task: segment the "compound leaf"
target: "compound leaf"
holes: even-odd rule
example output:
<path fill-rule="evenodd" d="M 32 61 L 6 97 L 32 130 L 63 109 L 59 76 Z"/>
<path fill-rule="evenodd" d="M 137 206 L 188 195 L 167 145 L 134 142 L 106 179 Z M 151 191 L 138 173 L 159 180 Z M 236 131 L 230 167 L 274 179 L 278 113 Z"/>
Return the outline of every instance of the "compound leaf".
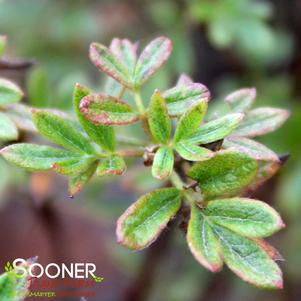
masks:
<path fill-rule="evenodd" d="M 166 147 L 160 147 L 157 151 L 154 157 L 152 168 L 152 175 L 156 178 L 161 180 L 166 178 L 169 177 L 172 172 L 174 163 L 174 156 L 173 152 L 170 148 Z"/>
<path fill-rule="evenodd" d="M 234 114 L 229 114 L 217 119 L 208 122 L 202 125 L 193 133 L 187 138 L 187 142 L 194 144 L 205 144 L 213 142 L 224 138 L 228 135 L 238 126 L 242 119 L 244 115 L 240 113 L 232 113 Z"/>
<path fill-rule="evenodd" d="M 163 144 L 167 143 L 170 137 L 171 133 L 171 121 L 168 115 L 167 108 L 165 102 L 160 93 L 157 89 L 152 96 L 150 104 L 148 116 L 149 118 L 149 125 L 152 135 L 156 141 Z"/>
<path fill-rule="evenodd" d="M 215 154 L 215 156 L 207 160 L 195 164 L 188 173 L 190 177 L 199 182 L 200 187 L 203 194 L 206 199 L 212 199 L 221 196 L 233 196 L 237 194 L 254 179 L 257 169 L 257 161 L 242 153 L 231 151 L 220 151 Z"/>
<path fill-rule="evenodd" d="M 115 147 L 115 136 L 113 127 L 102 125 L 96 125 L 84 117 L 80 110 L 80 103 L 81 99 L 90 94 L 91 94 L 88 88 L 78 84 L 76 84 L 74 89 L 73 96 L 73 101 L 74 109 L 76 113 L 78 119 L 81 125 L 90 138 L 95 142 L 101 146 L 104 150 L 114 151 Z"/>
<path fill-rule="evenodd" d="M 172 49 L 172 44 L 171 40 L 165 37 L 159 37 L 149 43 L 144 49 L 138 59 L 135 69 L 134 76 L 134 81 L 136 87 L 140 86 L 167 61 L 171 53 Z"/>
<path fill-rule="evenodd" d="M 116 234 L 119 243 L 132 249 L 139 250 L 146 247 L 156 240 L 158 236 L 166 226 L 169 221 L 177 212 L 180 208 L 181 204 L 180 191 L 175 188 L 162 188 L 154 191 L 143 196 L 135 203 L 128 208 L 118 220 Z"/>
<path fill-rule="evenodd" d="M 83 115 L 90 121 L 97 125 L 101 124 L 104 125 L 124 125 L 133 123 L 139 120 L 138 114 L 134 112 L 130 106 L 126 103 L 112 96 L 104 94 L 92 94 L 94 95 L 89 95 L 83 98 L 80 103 L 80 110 Z"/>

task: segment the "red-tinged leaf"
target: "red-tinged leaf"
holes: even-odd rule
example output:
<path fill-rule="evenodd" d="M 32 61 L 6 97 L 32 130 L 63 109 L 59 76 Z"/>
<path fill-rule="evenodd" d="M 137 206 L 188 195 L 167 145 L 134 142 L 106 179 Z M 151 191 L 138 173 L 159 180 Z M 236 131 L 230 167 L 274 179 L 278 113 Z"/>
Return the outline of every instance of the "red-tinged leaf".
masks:
<path fill-rule="evenodd" d="M 90 138 L 95 142 L 101 146 L 104 150 L 114 151 L 115 147 L 115 136 L 113 127 L 102 125 L 96 125 L 91 122 L 84 117 L 80 110 L 80 100 L 91 93 L 89 89 L 79 84 L 76 84 L 74 89 L 73 96 L 73 100 L 74 110 L 81 125 Z"/>
<path fill-rule="evenodd" d="M 193 80 L 187 75 L 188 74 L 182 73 L 179 78 L 177 82 L 176 86 L 184 86 L 188 85 L 193 84 Z"/>
<path fill-rule="evenodd" d="M 126 103 L 112 96 L 104 94 L 92 94 L 94 95 L 89 95 L 83 98 L 80 103 L 80 110 L 83 115 L 90 121 L 97 125 L 101 124 L 104 125 L 124 125 L 133 123 L 139 120 L 138 114 L 134 112 L 130 106 Z"/>
<path fill-rule="evenodd" d="M 201 211 L 196 205 L 191 207 L 191 212 L 187 232 L 187 240 L 189 248 L 195 258 L 199 263 L 212 272 L 216 272 L 221 270 L 223 263 L 220 243 L 216 237 L 210 225 Z"/>
<path fill-rule="evenodd" d="M 145 195 L 138 199 L 138 201 L 129 207 L 118 220 L 116 232 L 118 243 L 119 243 L 131 249 L 138 250 L 145 248 L 155 241 L 159 235 L 166 226 L 169 221 L 177 212 L 180 209 L 181 203 L 180 191 L 175 188 L 162 188 L 164 189 L 159 189 Z"/>
<path fill-rule="evenodd" d="M 187 111 L 190 107 L 192 105 L 202 101 L 207 103 L 210 99 L 210 95 L 209 91 L 207 87 L 201 84 L 197 83 L 194 83 L 186 85 L 178 85 L 175 87 L 165 91 L 162 95 L 165 100 L 167 104 L 169 115 L 173 116 L 177 116 L 181 115 Z"/>
<path fill-rule="evenodd" d="M 123 158 L 117 155 L 112 155 L 112 156 L 101 161 L 98 166 L 96 172 L 97 176 L 103 176 L 116 175 L 120 176 L 124 174 L 126 170 L 126 165 Z"/>
<path fill-rule="evenodd" d="M 185 141 L 181 141 L 181 142 L 176 143 L 174 147 L 181 157 L 185 159 L 185 160 L 194 161 L 202 161 L 207 160 L 215 155 L 215 154 L 206 148 L 191 144 Z"/>
<path fill-rule="evenodd" d="M 156 178 L 162 180 L 170 176 L 172 172 L 174 163 L 174 156 L 173 152 L 170 148 L 166 147 L 160 147 L 157 151 L 154 157 L 152 168 L 152 175 Z"/>
<path fill-rule="evenodd" d="M 250 139 L 243 137 L 229 136 L 231 137 L 228 137 L 224 140 L 223 145 L 226 148 L 232 148 L 238 151 L 245 153 L 251 157 L 257 160 L 272 161 L 279 161 L 278 155 L 264 145 L 260 143 Z"/>
<path fill-rule="evenodd" d="M 86 170 L 81 173 L 78 174 L 73 176 L 69 179 L 68 189 L 70 197 L 72 197 L 81 191 L 84 186 L 85 185 L 86 185 L 93 175 L 95 173 L 97 165 L 97 162 L 95 162 Z"/>
<path fill-rule="evenodd" d="M 289 117 L 289 113 L 287 110 L 275 108 L 265 107 L 261 107 L 263 108 L 258 108 L 251 111 L 246 115 L 244 119 L 236 129 L 233 134 L 237 136 L 254 137 L 264 135 L 268 133 L 272 132 L 279 128 Z"/>
<path fill-rule="evenodd" d="M 130 77 L 127 71 L 126 67 L 123 62 L 120 61 L 119 58 L 114 55 L 108 48 L 103 45 L 96 43 L 92 43 L 90 47 L 90 53 L 89 51 L 90 58 L 94 65 L 103 72 L 107 74 L 108 76 L 112 77 L 123 85 L 131 88 Z"/>
<path fill-rule="evenodd" d="M 92 156 L 84 156 L 74 159 L 69 159 L 62 161 L 53 163 L 51 167 L 55 171 L 61 174 L 66 175 L 74 175 L 79 174 L 85 171 L 95 162 L 97 158 Z"/>
<path fill-rule="evenodd" d="M 154 40 L 147 45 L 139 57 L 135 68 L 134 77 L 135 86 L 140 86 L 167 61 L 171 53 L 172 49 L 172 41 L 165 37 L 159 37 Z"/>
<path fill-rule="evenodd" d="M 256 243 L 257 244 L 263 249 L 264 249 L 269 256 L 270 257 L 275 261 L 285 261 L 283 257 L 277 249 L 266 241 L 262 239 L 253 239 Z"/>
<path fill-rule="evenodd" d="M 244 113 L 248 111 L 252 105 L 255 100 L 256 96 L 256 89 L 254 88 L 245 88 L 236 91 L 228 95 L 225 99 L 225 100 L 230 106 L 233 112 L 242 113 Z"/>
<path fill-rule="evenodd" d="M 122 39 L 114 38 L 111 43 L 110 48 L 110 49 L 115 56 L 124 64 L 127 70 L 128 74 L 133 75 L 133 74 L 137 59 L 137 49 L 138 43 L 134 44 L 130 42 L 130 41 L 126 39 Z"/>
<path fill-rule="evenodd" d="M 157 89 L 152 96 L 149 109 L 148 116 L 149 125 L 152 135 L 156 141 L 163 144 L 167 143 L 170 138 L 171 132 L 171 121 L 168 115 L 167 108 L 164 100 Z"/>

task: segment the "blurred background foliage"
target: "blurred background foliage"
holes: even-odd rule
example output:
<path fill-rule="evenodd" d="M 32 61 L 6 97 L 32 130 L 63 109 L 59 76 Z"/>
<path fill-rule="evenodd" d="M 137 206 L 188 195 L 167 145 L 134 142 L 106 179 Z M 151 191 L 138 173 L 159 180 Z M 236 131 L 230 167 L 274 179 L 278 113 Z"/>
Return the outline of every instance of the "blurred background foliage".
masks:
<path fill-rule="evenodd" d="M 192 300 L 300 300 L 301 262 L 301 152 L 301 4 L 299 0 L 272 0 L 268 1 L 244 0 L 115 0 L 111 1 L 81 0 L 1 0 L 0 5 L 0 33 L 8 36 L 9 42 L 6 59 L 13 61 L 18 58 L 34 60 L 32 68 L 12 72 L 0 69 L 1 76 L 8 77 L 20 82 L 26 94 L 25 102 L 35 107 L 52 107 L 72 112 L 72 94 L 74 83 L 81 82 L 100 92 L 105 80 L 88 59 L 88 47 L 93 40 L 107 45 L 113 37 L 125 37 L 145 43 L 151 38 L 163 34 L 173 39 L 174 49 L 170 61 L 147 86 L 143 92 L 144 100 L 148 99 L 154 88 L 164 89 L 175 82 L 178 76 L 183 72 L 191 74 L 194 80 L 206 84 L 213 94 L 212 106 L 216 111 L 220 106 L 219 102 L 228 92 L 244 86 L 257 88 L 257 105 L 287 107 L 291 112 L 291 118 L 281 129 L 263 138 L 265 143 L 280 155 L 290 154 L 290 158 L 275 178 L 270 181 L 254 195 L 272 204 L 279 210 L 287 224 L 287 228 L 278 235 L 272 241 L 287 260 L 280 264 L 284 271 L 285 289 L 280 292 L 260 291 L 243 283 L 226 270 L 217 275 L 210 274 L 197 264 L 190 255 L 178 230 L 166 233 L 168 245 L 160 240 L 149 250 L 138 253 L 130 252 L 117 245 L 114 240 L 114 221 L 135 198 L 144 192 L 158 186 L 158 182 L 151 178 L 150 173 L 140 169 L 138 164 L 122 179 L 94 180 L 74 202 L 67 199 L 65 181 L 48 174 L 28 175 L 23 171 L 0 161 L 1 216 L 5 215 L 14 201 L 22 202 L 23 198 L 14 196 L 26 193 L 31 201 L 23 201 L 23 207 L 12 214 L 16 232 L 26 216 L 21 213 L 25 206 L 33 206 L 42 210 L 44 201 L 58 202 L 65 208 L 55 207 L 58 211 L 72 208 L 79 212 L 80 224 L 86 219 L 97 221 L 88 227 L 106 229 L 99 243 L 94 246 L 90 228 L 84 233 L 79 230 L 74 239 L 80 240 L 85 234 L 96 250 L 91 259 L 98 262 L 99 274 L 112 281 L 103 282 L 109 292 L 102 291 L 102 300 L 161 300 L 165 301 Z M 5 263 L 20 245 L 16 239 L 11 239 L 11 244 L 2 250 L 1 257 Z M 103 258 L 97 258 L 98 248 L 106 244 L 108 260 L 112 262 L 106 274 L 102 269 Z M 21 244 L 26 256 L 36 255 L 46 244 L 36 245 L 34 249 L 29 247 L 30 240 Z M 74 251 L 66 250 L 65 259 L 71 260 Z M 4 220 L 0 219 L 1 228 L 8 227 Z M 29 135 L 23 139 L 36 140 L 35 136 Z M 59 249 L 55 236 L 51 241 Z M 41 260 L 51 261 L 47 257 Z"/>

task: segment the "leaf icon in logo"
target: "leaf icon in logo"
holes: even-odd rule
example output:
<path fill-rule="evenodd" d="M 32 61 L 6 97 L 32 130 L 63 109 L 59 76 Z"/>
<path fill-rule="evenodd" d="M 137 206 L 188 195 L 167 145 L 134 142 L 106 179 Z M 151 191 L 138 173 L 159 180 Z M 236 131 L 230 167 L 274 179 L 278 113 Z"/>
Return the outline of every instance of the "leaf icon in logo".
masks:
<path fill-rule="evenodd" d="M 4 268 L 6 272 L 10 272 L 14 269 L 13 268 L 10 262 L 8 261 L 5 266 Z"/>
<path fill-rule="evenodd" d="M 105 279 L 103 277 L 99 277 L 95 276 L 96 277 L 93 277 L 95 281 L 95 282 L 99 283 L 103 281 Z"/>

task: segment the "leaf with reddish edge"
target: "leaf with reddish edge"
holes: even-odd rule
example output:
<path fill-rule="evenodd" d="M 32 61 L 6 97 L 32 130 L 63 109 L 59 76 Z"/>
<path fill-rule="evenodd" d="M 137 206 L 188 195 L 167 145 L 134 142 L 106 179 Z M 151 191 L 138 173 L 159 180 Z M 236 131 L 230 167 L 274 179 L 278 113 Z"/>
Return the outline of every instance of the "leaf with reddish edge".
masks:
<path fill-rule="evenodd" d="M 230 106 L 232 111 L 235 112 L 240 113 L 244 113 L 248 111 L 252 105 L 255 100 L 256 96 L 256 88 L 244 88 L 231 93 L 225 99 L 225 100 L 229 105 Z"/>
<path fill-rule="evenodd" d="M 116 233 L 118 242 L 119 243 L 131 249 L 140 250 L 145 248 L 155 241 L 170 220 L 177 212 L 181 206 L 181 200 L 180 191 L 175 188 L 164 188 L 155 190 L 139 198 L 138 201 L 131 205 L 118 220 Z"/>
<path fill-rule="evenodd" d="M 190 250 L 197 261 L 206 268 L 212 272 L 216 272 L 222 269 L 223 262 L 222 257 L 221 248 L 220 244 L 205 217 L 197 206 L 193 205 L 191 208 L 190 218 L 189 220 L 187 232 L 187 242 Z"/>
<path fill-rule="evenodd" d="M 193 80 L 187 75 L 188 74 L 182 73 L 178 79 L 176 86 L 183 86 L 193 84 Z"/>
<path fill-rule="evenodd" d="M 280 167 L 281 166 L 279 161 L 259 161 L 258 164 L 258 169 L 255 177 L 249 185 L 245 189 L 243 194 L 246 195 L 254 191 L 273 176 L 276 174 Z"/>
<path fill-rule="evenodd" d="M 129 40 L 125 39 L 114 38 L 111 43 L 110 45 L 110 49 L 115 56 L 122 62 L 123 62 L 128 72 L 128 74 L 132 76 L 133 74 L 137 59 L 137 48 L 138 44 L 137 43 L 133 44 Z"/>
<path fill-rule="evenodd" d="M 264 145 L 256 141 L 243 137 L 234 136 L 230 136 L 225 139 L 223 143 L 223 147 L 228 148 L 232 148 L 238 151 L 245 153 L 251 157 L 257 160 L 272 161 L 279 161 L 278 155 Z"/>
<path fill-rule="evenodd" d="M 233 133 L 233 136 L 237 136 L 252 137 L 261 136 L 274 131 L 280 127 L 289 117 L 289 113 L 287 110 L 275 108 L 267 107 L 261 107 L 248 112 L 244 119 L 236 129 Z"/>
<path fill-rule="evenodd" d="M 131 88 L 132 86 L 130 81 L 130 75 L 129 75 L 126 67 L 123 62 L 119 60 L 119 58 L 114 55 L 110 49 L 103 45 L 98 43 L 91 43 L 89 53 L 91 60 L 96 67 L 109 76 L 112 77 L 126 87 Z"/>
<path fill-rule="evenodd" d="M 283 257 L 277 249 L 266 241 L 262 239 L 256 238 L 252 239 L 263 249 L 264 249 L 271 258 L 275 261 L 285 261 Z"/>
<path fill-rule="evenodd" d="M 64 161 L 56 162 L 51 165 L 52 169 L 58 173 L 65 175 L 75 175 L 83 172 L 87 170 L 97 159 L 96 157 L 90 156 L 85 156 L 75 159 L 68 159 Z"/>
<path fill-rule="evenodd" d="M 165 37 L 158 37 L 149 43 L 144 49 L 140 55 L 137 62 L 134 73 L 134 84 L 137 88 L 148 80 L 150 76 L 156 72 L 168 59 L 171 53 L 172 49 L 172 44 L 171 40 Z"/>
<path fill-rule="evenodd" d="M 116 175 L 120 176 L 124 174 L 126 170 L 126 165 L 124 160 L 121 156 L 117 155 L 112 155 L 112 156 L 101 161 L 98 166 L 96 172 L 97 176 L 103 176 Z"/>
<path fill-rule="evenodd" d="M 6 160 L 10 162 L 28 170 L 37 171 L 43 171 L 50 170 L 55 162 L 56 163 L 72 159 L 78 159 L 81 157 L 80 155 L 66 150 L 55 148 L 48 146 L 40 145 L 25 143 L 19 143 L 17 144 L 13 144 L 2 149 L 1 154 Z"/>
<path fill-rule="evenodd" d="M 214 154 L 213 152 L 206 148 L 191 144 L 185 141 L 181 141 L 181 142 L 176 143 L 174 147 L 181 157 L 185 159 L 185 160 L 194 161 L 202 161 L 207 160 L 215 155 Z"/>
<path fill-rule="evenodd" d="M 223 256 L 225 262 L 232 271 L 245 281 L 262 288 L 283 288 L 282 272 L 278 266 L 270 257 L 264 248 L 263 248 L 253 240 L 242 236 L 232 231 L 215 224 L 212 228 L 219 240 L 222 248 Z"/>
<path fill-rule="evenodd" d="M 199 182 L 203 196 L 207 200 L 213 199 L 218 197 L 233 196 L 237 195 L 241 191 L 254 179 L 257 171 L 257 161 L 244 154 L 229 150 L 225 151 L 220 151 L 215 153 L 214 157 L 204 161 L 194 164 L 188 173 L 188 176 Z"/>
<path fill-rule="evenodd" d="M 137 113 L 135 113 L 129 105 L 123 101 L 111 96 L 104 94 L 92 94 L 94 95 L 89 95 L 83 98 L 80 103 L 80 110 L 83 115 L 90 121 L 97 125 L 101 124 L 104 125 L 124 125 L 133 123 L 138 121 L 139 117 Z"/>
<path fill-rule="evenodd" d="M 101 146 L 104 150 L 114 151 L 115 147 L 115 136 L 114 129 L 111 127 L 103 125 L 96 125 L 91 122 L 84 117 L 80 110 L 80 100 L 91 93 L 89 89 L 79 84 L 76 84 L 74 89 L 73 96 L 73 101 L 74 109 L 76 113 L 78 119 L 81 125 L 90 138 L 95 142 Z"/>
<path fill-rule="evenodd" d="M 265 203 L 257 200 L 245 198 L 231 198 L 229 199 L 220 199 L 209 202 L 207 206 L 203 211 L 206 216 L 214 223 L 229 229 L 241 235 L 251 238 L 261 238 L 270 236 L 281 229 L 285 226 L 279 214 L 271 207 Z"/>
<path fill-rule="evenodd" d="M 162 95 L 165 100 L 167 104 L 168 110 L 170 116 L 177 116 L 181 115 L 187 111 L 190 107 L 192 105 L 202 101 L 207 103 L 210 99 L 210 95 L 209 91 L 207 87 L 199 83 L 193 83 L 186 85 L 178 85 L 170 89 L 165 91 Z"/>
<path fill-rule="evenodd" d="M 78 174 L 71 177 L 70 177 L 68 185 L 68 189 L 70 197 L 72 197 L 81 191 L 85 184 L 87 184 L 95 172 L 97 167 L 97 162 L 94 162 L 89 168 L 81 173 Z"/>
<path fill-rule="evenodd" d="M 167 143 L 170 137 L 171 133 L 171 121 L 168 115 L 167 108 L 164 100 L 162 96 L 158 90 L 156 90 L 153 95 L 152 95 L 148 114 L 148 118 L 150 130 L 153 137 L 156 141 L 163 144 Z"/>
<path fill-rule="evenodd" d="M 222 139 L 229 135 L 239 124 L 243 118 L 244 115 L 240 113 L 234 113 L 232 114 L 228 114 L 220 118 L 215 119 L 204 124 L 203 124 L 186 138 L 189 143 L 196 144 L 205 144 L 217 141 Z"/>
<path fill-rule="evenodd" d="M 173 152 L 170 148 L 166 147 L 160 147 L 155 154 L 152 167 L 152 176 L 156 178 L 162 180 L 170 176 L 172 172 L 174 163 L 174 156 Z"/>

